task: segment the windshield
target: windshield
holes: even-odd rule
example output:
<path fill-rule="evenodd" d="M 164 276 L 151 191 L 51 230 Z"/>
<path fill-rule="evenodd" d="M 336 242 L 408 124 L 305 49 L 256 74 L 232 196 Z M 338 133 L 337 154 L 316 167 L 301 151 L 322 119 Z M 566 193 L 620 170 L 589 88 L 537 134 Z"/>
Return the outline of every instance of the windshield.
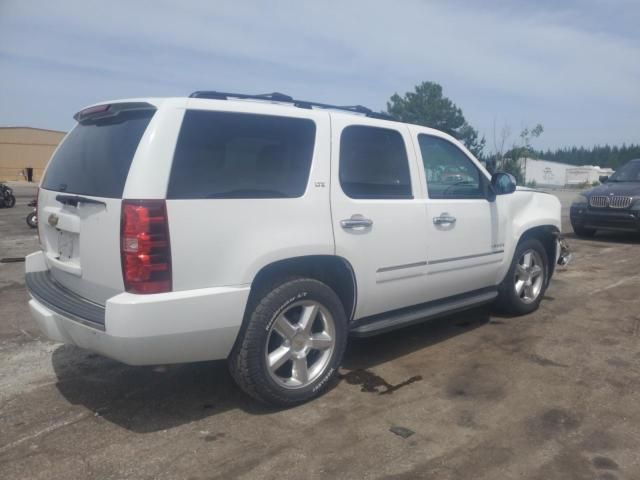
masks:
<path fill-rule="evenodd" d="M 618 170 L 610 177 L 609 181 L 614 182 L 640 182 L 640 160 L 635 160 L 637 161 L 632 161 L 626 164 Z"/>

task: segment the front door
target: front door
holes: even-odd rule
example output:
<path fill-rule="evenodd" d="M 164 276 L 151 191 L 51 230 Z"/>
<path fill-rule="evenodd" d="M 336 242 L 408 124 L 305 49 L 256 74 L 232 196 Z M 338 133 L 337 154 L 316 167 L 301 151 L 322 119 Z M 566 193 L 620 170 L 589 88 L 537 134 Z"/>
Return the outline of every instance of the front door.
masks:
<path fill-rule="evenodd" d="M 459 147 L 444 137 L 429 133 L 416 132 L 417 149 L 422 157 L 423 173 L 427 190 L 426 213 L 426 223 L 428 242 L 427 254 L 430 297 L 441 298 L 494 286 L 497 282 L 497 275 L 504 256 L 504 215 L 500 215 L 498 204 L 488 200 L 487 189 L 490 181 L 478 164 Z"/>
<path fill-rule="evenodd" d="M 337 255 L 346 258 L 352 265 L 357 283 L 357 303 L 355 319 L 419 303 L 424 301 L 426 281 L 426 227 L 424 223 L 424 203 L 420 198 L 419 170 L 407 126 L 390 122 L 385 124 L 365 118 L 343 115 L 332 115 L 332 159 L 331 200 L 333 225 Z"/>

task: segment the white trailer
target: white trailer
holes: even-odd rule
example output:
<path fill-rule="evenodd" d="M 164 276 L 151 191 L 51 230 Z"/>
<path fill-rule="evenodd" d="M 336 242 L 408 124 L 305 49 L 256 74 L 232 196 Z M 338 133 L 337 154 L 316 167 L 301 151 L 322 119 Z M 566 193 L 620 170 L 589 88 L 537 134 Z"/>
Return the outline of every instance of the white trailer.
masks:
<path fill-rule="evenodd" d="M 526 184 L 534 183 L 538 186 L 573 186 L 598 181 L 600 176 L 614 174 L 613 170 L 609 168 L 602 168 L 598 166 L 589 165 L 583 166 L 577 166 L 569 164 L 531 158 L 521 158 L 519 162 Z"/>
<path fill-rule="evenodd" d="M 577 185 L 581 185 L 586 183 L 591 184 L 599 180 L 600 176 L 609 176 L 613 174 L 614 170 L 597 166 L 588 165 L 588 166 L 575 167 L 567 169 L 566 176 L 566 182 L 568 186 Z"/>
<path fill-rule="evenodd" d="M 573 167 L 573 165 L 536 159 L 530 158 L 521 158 L 520 164 L 525 180 L 526 184 L 534 183 L 538 186 L 565 186 L 567 179 L 566 170 Z"/>

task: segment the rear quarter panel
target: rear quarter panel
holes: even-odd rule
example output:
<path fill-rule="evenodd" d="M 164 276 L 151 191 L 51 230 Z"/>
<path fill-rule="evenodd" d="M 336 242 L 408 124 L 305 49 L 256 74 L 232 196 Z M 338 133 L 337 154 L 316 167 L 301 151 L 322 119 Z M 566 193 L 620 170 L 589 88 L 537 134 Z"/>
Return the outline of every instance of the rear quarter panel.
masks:
<path fill-rule="evenodd" d="M 141 139 L 129 172 L 122 199 L 165 199 L 173 156 L 179 131 L 184 115 L 187 99 L 169 99 L 151 101 L 157 108 L 156 113 L 146 132 Z"/>
<path fill-rule="evenodd" d="M 331 255 L 335 253 L 330 208 L 330 141 L 328 113 L 294 108 L 285 115 L 312 119 L 316 125 L 315 147 L 307 187 L 303 196 L 298 198 L 248 199 L 201 199 L 167 200 L 172 254 L 174 291 L 219 286 L 249 285 L 259 270 L 266 265 L 277 260 L 306 255 Z M 217 102 L 192 99 L 189 108 L 235 111 L 246 111 L 271 115 L 284 115 L 283 111 L 276 111 L 268 106 L 254 103 L 246 106 L 223 101 Z"/>

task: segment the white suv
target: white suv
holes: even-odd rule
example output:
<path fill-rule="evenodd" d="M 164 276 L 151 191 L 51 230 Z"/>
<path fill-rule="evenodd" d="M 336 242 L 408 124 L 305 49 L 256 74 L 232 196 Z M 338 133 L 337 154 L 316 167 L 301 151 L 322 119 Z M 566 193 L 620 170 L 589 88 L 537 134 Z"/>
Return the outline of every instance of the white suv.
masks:
<path fill-rule="evenodd" d="M 559 239 L 561 207 L 555 196 L 516 188 L 513 176 L 489 173 L 457 140 L 440 131 L 394 121 L 361 107 L 339 107 L 295 100 L 280 93 L 254 96 L 198 91 L 188 98 L 122 100 L 88 107 L 74 116 L 78 123 L 59 146 L 47 168 L 38 196 L 40 251 L 26 257 L 26 281 L 31 296 L 30 309 L 45 334 L 52 339 L 86 348 L 132 365 L 159 364 L 227 359 L 236 382 L 250 395 L 272 404 L 293 405 L 317 396 L 328 387 L 341 362 L 348 335 L 363 336 L 381 333 L 437 316 L 495 301 L 511 313 L 522 314 L 536 310 L 558 262 L 565 261 Z"/>

